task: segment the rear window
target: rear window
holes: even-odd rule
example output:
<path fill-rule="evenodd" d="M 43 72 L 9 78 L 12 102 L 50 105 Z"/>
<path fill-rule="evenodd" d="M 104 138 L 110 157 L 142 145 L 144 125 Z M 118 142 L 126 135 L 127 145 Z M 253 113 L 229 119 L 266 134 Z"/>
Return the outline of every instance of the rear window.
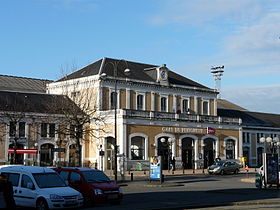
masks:
<path fill-rule="evenodd" d="M 6 176 L 8 180 L 9 181 L 11 182 L 13 186 L 18 186 L 19 182 L 19 179 L 20 175 L 16 173 L 8 173 L 2 172 L 4 173 L 0 173 Z"/>
<path fill-rule="evenodd" d="M 66 185 L 62 178 L 56 173 L 34 173 L 32 174 L 37 184 L 40 188 L 48 188 L 61 187 L 65 187 Z"/>
<path fill-rule="evenodd" d="M 88 183 L 98 183 L 107 182 L 111 182 L 109 178 L 101 171 L 83 171 L 82 173 L 85 179 Z"/>

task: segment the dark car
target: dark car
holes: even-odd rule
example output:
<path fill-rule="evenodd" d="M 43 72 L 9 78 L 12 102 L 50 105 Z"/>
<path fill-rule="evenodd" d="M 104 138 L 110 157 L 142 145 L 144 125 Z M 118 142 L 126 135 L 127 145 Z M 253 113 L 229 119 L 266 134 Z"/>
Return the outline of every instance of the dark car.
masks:
<path fill-rule="evenodd" d="M 81 193 L 84 197 L 85 205 L 89 206 L 88 205 L 100 203 L 108 203 L 119 204 L 123 198 L 123 194 L 121 190 L 119 185 L 115 184 L 114 181 L 111 181 L 106 174 L 102 171 L 96 169 L 86 168 L 64 167 L 58 167 L 53 169 L 58 172 L 63 179 L 69 183 L 69 186 L 75 189 Z"/>
<path fill-rule="evenodd" d="M 232 161 L 216 161 L 218 162 L 214 162 L 214 164 L 208 167 L 208 173 L 211 174 L 220 174 L 222 175 L 231 173 L 235 173 L 235 174 L 239 173 L 241 166 L 239 163 Z"/>

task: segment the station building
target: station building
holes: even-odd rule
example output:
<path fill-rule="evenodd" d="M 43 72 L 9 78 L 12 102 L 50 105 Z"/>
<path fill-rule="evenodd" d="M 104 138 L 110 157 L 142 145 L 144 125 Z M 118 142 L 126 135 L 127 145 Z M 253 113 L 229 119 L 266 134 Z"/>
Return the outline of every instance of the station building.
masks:
<path fill-rule="evenodd" d="M 147 166 L 150 156 L 163 156 L 163 169 L 167 169 L 169 161 L 174 158 L 178 168 L 202 168 L 212 164 L 215 158 L 230 159 L 240 159 L 242 155 L 242 120 L 237 117 L 218 116 L 217 108 L 217 91 L 178 74 L 170 69 L 165 65 L 153 65 L 109 58 L 103 58 L 62 78 L 57 81 L 47 84 L 47 94 L 65 94 L 73 99 L 91 93 L 91 109 L 106 117 L 106 122 L 103 126 L 97 125 L 92 120 L 91 125 L 101 127 L 95 136 L 91 137 L 90 141 L 83 143 L 83 163 L 95 164 L 99 168 L 104 170 L 114 168 L 112 162 L 114 145 L 118 145 L 119 169 L 132 170 L 138 165 Z"/>

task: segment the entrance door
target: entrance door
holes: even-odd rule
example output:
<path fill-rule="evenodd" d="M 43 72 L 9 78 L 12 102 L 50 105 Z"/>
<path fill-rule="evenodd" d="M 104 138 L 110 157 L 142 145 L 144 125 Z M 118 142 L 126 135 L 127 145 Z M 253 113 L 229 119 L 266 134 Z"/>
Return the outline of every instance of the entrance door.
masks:
<path fill-rule="evenodd" d="M 114 170 L 114 152 L 115 138 L 111 137 L 107 137 L 109 138 L 106 138 L 107 144 L 106 151 L 107 165 L 106 163 L 107 170 Z"/>
<path fill-rule="evenodd" d="M 214 163 L 215 153 L 214 145 L 215 141 L 214 139 L 208 138 L 204 140 L 204 168 L 206 168 Z"/>
<path fill-rule="evenodd" d="M 161 156 L 162 158 L 162 168 L 163 170 L 167 170 L 168 168 L 168 162 L 170 165 L 171 161 L 172 154 L 170 145 L 166 142 L 168 142 L 168 137 L 167 137 L 162 137 L 157 140 L 158 142 L 158 156 Z M 166 140 L 163 142 L 161 140 L 163 138 Z"/>
<path fill-rule="evenodd" d="M 193 149 L 194 145 L 193 141 L 195 141 L 191 138 L 185 138 L 183 139 L 182 140 L 182 161 L 184 169 L 192 169 L 193 167 L 193 160 L 194 154 Z"/>
<path fill-rule="evenodd" d="M 42 146 L 41 144 L 40 155 L 40 166 L 51 166 L 53 165 L 54 155 L 54 145 L 50 144 L 43 144 Z"/>

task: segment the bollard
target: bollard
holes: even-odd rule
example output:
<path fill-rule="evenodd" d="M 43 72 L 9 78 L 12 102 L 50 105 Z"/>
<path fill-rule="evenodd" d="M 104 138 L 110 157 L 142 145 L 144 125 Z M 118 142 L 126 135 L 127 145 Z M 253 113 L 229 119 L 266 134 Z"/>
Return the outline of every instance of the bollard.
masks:
<path fill-rule="evenodd" d="M 162 174 L 161 183 L 165 182 L 164 181 L 164 174 Z"/>
<path fill-rule="evenodd" d="M 129 174 L 131 175 L 131 181 L 133 181 L 133 173 Z"/>

